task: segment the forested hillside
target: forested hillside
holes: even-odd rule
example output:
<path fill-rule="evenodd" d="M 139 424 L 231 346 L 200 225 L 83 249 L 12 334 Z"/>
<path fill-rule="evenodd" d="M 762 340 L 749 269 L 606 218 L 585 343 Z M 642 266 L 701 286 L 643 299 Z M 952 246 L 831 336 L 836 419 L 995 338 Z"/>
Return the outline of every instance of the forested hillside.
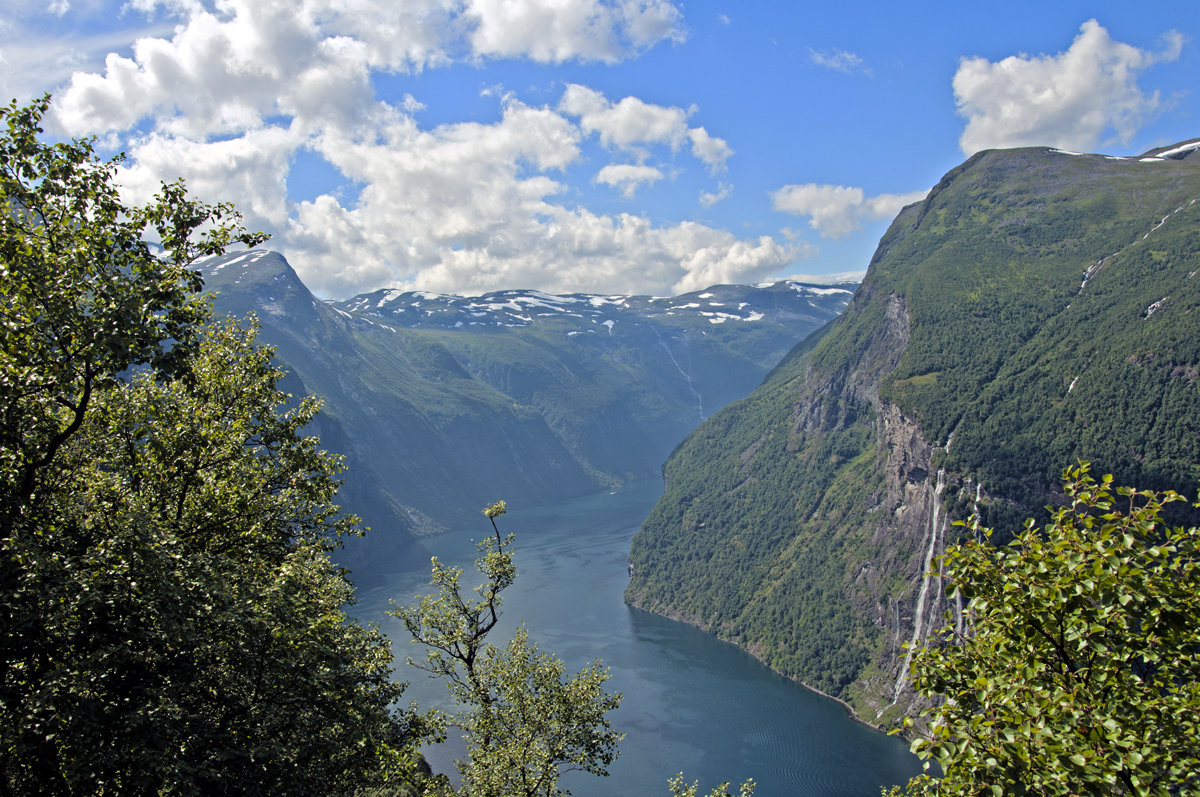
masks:
<path fill-rule="evenodd" d="M 948 523 L 978 509 L 988 524 L 1007 530 L 1051 501 L 1061 468 L 1083 457 L 1129 484 L 1189 491 L 1200 477 L 1200 326 L 1200 155 L 1194 142 L 1126 159 L 1034 148 L 980 153 L 948 174 L 922 202 L 904 209 L 881 241 L 864 282 L 845 315 L 798 346 L 751 396 L 719 413 L 682 443 L 665 467 L 666 493 L 634 541 L 629 602 L 687 620 L 741 645 L 781 672 L 848 701 L 865 720 L 884 722 L 911 706 L 903 644 L 920 638 L 947 608 L 938 581 L 921 577 L 957 531 Z"/>
<path fill-rule="evenodd" d="M 855 285 L 819 286 L 785 282 L 754 286 L 719 286 L 679 297 L 553 296 L 531 291 L 509 291 L 471 298 L 383 290 L 334 304 L 316 300 L 278 253 L 259 250 L 205 261 L 199 265 L 218 312 L 238 317 L 254 313 L 262 323 L 262 340 L 274 346 L 290 374 L 284 386 L 295 395 L 315 394 L 326 403 L 313 426 L 326 445 L 346 453 L 348 467 L 342 502 L 364 517 L 374 533 L 342 554 L 359 575 L 388 564 L 407 535 L 437 532 L 461 522 L 473 522 L 477 507 L 501 496 L 520 507 L 611 488 L 629 480 L 656 476 L 671 449 L 692 429 L 721 406 L 750 392 L 796 340 L 835 317 L 847 304 Z"/>

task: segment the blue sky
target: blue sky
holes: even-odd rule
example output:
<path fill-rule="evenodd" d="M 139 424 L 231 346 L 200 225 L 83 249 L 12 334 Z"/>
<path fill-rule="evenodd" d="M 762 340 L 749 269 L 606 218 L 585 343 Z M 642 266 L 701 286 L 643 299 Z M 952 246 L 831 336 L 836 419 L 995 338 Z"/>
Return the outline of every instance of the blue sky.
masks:
<path fill-rule="evenodd" d="M 338 298 L 386 286 L 471 294 L 500 288 L 668 294 L 729 282 L 863 270 L 891 217 L 969 155 L 983 148 L 1034 145 L 1125 155 L 1200 136 L 1200 16 L 1193 0 L 1138 6 L 1127 2 L 857 3 L 680 2 L 669 0 L 185 0 L 12 0 L 0 26 L 0 90 L 24 102 L 49 90 L 55 97 L 48 129 L 57 136 L 96 135 L 105 147 L 129 153 L 120 179 L 131 201 L 146 201 L 160 182 L 184 176 L 193 192 L 209 201 L 232 200 L 321 296 Z"/>

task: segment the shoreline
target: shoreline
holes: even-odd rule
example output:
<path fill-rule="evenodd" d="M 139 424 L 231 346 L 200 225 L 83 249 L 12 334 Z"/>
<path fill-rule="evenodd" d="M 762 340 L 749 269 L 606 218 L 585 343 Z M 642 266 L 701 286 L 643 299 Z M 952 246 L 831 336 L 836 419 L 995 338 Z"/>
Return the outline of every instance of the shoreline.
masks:
<path fill-rule="evenodd" d="M 848 702 L 779 671 L 765 662 L 759 655 L 738 643 L 714 633 L 699 622 L 687 619 L 683 616 L 673 613 L 664 613 L 648 609 L 626 598 L 626 605 L 637 610 L 694 628 L 725 644 L 729 645 L 750 656 L 771 672 L 817 695 L 840 705 L 851 720 L 881 734 L 890 736 L 889 730 L 866 720 L 859 716 Z"/>

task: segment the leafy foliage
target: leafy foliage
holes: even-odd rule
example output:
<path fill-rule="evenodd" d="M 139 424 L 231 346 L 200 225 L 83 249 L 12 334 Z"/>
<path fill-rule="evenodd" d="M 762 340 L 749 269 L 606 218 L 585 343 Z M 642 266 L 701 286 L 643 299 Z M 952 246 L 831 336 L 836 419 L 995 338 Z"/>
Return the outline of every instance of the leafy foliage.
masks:
<path fill-rule="evenodd" d="M 270 352 L 255 345 L 253 329 L 207 325 L 208 307 L 197 298 L 199 278 L 186 267 L 198 255 L 219 252 L 230 242 L 257 243 L 263 236 L 244 232 L 231 208 L 190 200 L 180 184 L 168 185 L 149 207 L 124 207 L 112 182 L 117 162 L 99 162 L 87 141 L 49 145 L 39 137 L 46 100 L 26 108 L 7 107 L 0 142 L 0 298 L 0 623 L 0 792 L 82 794 L 311 793 L 344 794 L 408 779 L 412 740 L 424 732 L 416 718 L 390 708 L 404 687 L 390 682 L 390 651 L 381 633 L 349 622 L 343 608 L 354 595 L 328 553 L 357 521 L 333 504 L 339 462 L 299 433 L 318 408 L 306 400 L 287 412 Z M 163 251 L 157 255 L 145 236 L 155 235 Z"/>
<path fill-rule="evenodd" d="M 0 112 L 6 126 L 0 139 L 0 273 L 3 283 L 4 392 L 0 415 L 5 483 L 0 527 L 6 535 L 34 492 L 38 477 L 82 423 L 94 390 L 112 385 L 128 367 L 144 363 L 168 373 L 185 351 L 206 309 L 195 297 L 200 280 L 184 266 L 199 254 L 217 252 L 234 240 L 252 244 L 263 240 L 224 220 L 235 217 L 227 205 L 209 206 L 186 198 L 181 183 L 165 186 L 153 205 L 143 208 L 125 208 L 112 181 L 117 161 L 99 162 L 87 141 L 47 145 L 40 140 L 39 120 L 48 107 L 48 98 L 26 108 L 9 105 Z M 165 250 L 165 257 L 156 257 L 143 236 L 156 232 Z"/>
<path fill-rule="evenodd" d="M 990 542 L 991 530 L 973 526 L 979 537 L 950 550 L 939 566 L 954 588 L 968 598 L 965 632 L 951 623 L 942 629 L 938 643 L 920 648 L 913 660 L 913 683 L 919 691 L 942 702 L 928 711 L 929 731 L 913 743 L 914 751 L 941 764 L 943 779 L 911 783 L 910 793 L 1071 795 L 1079 793 L 1157 795 L 1192 793 L 1200 787 L 1200 760 L 1195 741 L 1200 730 L 1200 528 L 1168 527 L 1162 518 L 1165 505 L 1183 500 L 1181 495 L 1112 487 L 1112 475 L 1095 482 L 1085 464 L 1064 473 L 1067 505 L 1055 509 L 1045 529 L 1030 521 L 1011 544 L 997 549 Z"/>
<path fill-rule="evenodd" d="M 670 779 L 669 784 L 673 797 L 696 797 L 699 786 L 698 782 L 693 782 L 691 785 L 684 783 L 682 773 Z M 725 782 L 714 788 L 706 797 L 735 797 L 729 790 L 730 782 Z M 755 788 L 754 780 L 748 780 L 740 786 L 736 797 L 753 797 Z"/>
<path fill-rule="evenodd" d="M 462 568 L 445 568 L 434 556 L 431 582 L 438 592 L 423 597 L 417 605 L 390 612 L 402 621 L 416 642 L 427 646 L 425 662 L 409 662 L 446 680 L 450 693 L 465 710 L 451 721 L 463 731 L 469 759 L 455 762 L 462 777 L 462 793 L 474 797 L 500 797 L 568 794 L 557 786 L 561 772 L 579 770 L 604 776 L 617 754 L 616 746 L 623 735 L 612 730 L 605 715 L 619 705 L 621 697 L 602 690 L 609 673 L 598 661 L 567 678 L 562 660 L 535 647 L 522 625 L 503 651 L 485 641 L 500 617 L 501 592 L 513 583 L 516 573 L 510 549 L 515 535 L 501 536 L 495 520 L 506 512 L 504 501 L 484 508 L 496 534 L 479 542 L 480 557 L 475 564 L 485 580 L 474 589 L 477 599 L 465 595 L 461 584 Z"/>

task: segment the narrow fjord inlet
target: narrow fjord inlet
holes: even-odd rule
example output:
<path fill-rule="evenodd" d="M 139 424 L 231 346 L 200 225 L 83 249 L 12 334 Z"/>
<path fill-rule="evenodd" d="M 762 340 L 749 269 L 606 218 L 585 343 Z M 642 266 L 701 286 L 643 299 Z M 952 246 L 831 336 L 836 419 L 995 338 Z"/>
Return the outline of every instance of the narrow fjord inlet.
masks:
<path fill-rule="evenodd" d="M 626 0 L 12 0 L 0 27 L 0 797 L 971 797 L 1200 796 L 1200 105 L 1198 0 L 1158 0 L 1151 14 L 1131 3 L 831 4 Z"/>
<path fill-rule="evenodd" d="M 517 533 L 515 556 L 520 578 L 505 600 L 500 638 L 524 620 L 532 638 L 562 656 L 571 671 L 598 657 L 613 670 L 609 687 L 624 694 L 622 706 L 612 716 L 614 728 L 627 734 L 609 778 L 568 777 L 563 784 L 581 797 L 612 797 L 665 793 L 666 780 L 680 771 L 709 787 L 724 780 L 756 779 L 756 797 L 854 797 L 878 794 L 880 787 L 904 782 L 921 768 L 903 740 L 886 736 L 852 720 L 842 706 L 776 674 L 737 648 L 689 626 L 626 606 L 621 597 L 626 584 L 629 541 L 661 492 L 660 480 L 649 479 L 613 493 L 606 492 L 506 515 L 504 528 Z M 405 644 L 405 630 L 384 614 L 392 597 L 402 603 L 429 589 L 429 556 L 469 569 L 476 552 L 472 542 L 487 532 L 482 515 L 478 526 L 425 539 L 392 565 L 399 568 L 372 590 L 360 590 L 359 619 L 379 621 L 396 642 L 397 659 L 418 654 Z M 396 676 L 411 683 L 405 697 L 431 707 L 446 704 L 445 685 L 401 663 Z M 453 772 L 455 731 L 451 730 L 448 744 L 425 752 L 435 770 Z"/>

